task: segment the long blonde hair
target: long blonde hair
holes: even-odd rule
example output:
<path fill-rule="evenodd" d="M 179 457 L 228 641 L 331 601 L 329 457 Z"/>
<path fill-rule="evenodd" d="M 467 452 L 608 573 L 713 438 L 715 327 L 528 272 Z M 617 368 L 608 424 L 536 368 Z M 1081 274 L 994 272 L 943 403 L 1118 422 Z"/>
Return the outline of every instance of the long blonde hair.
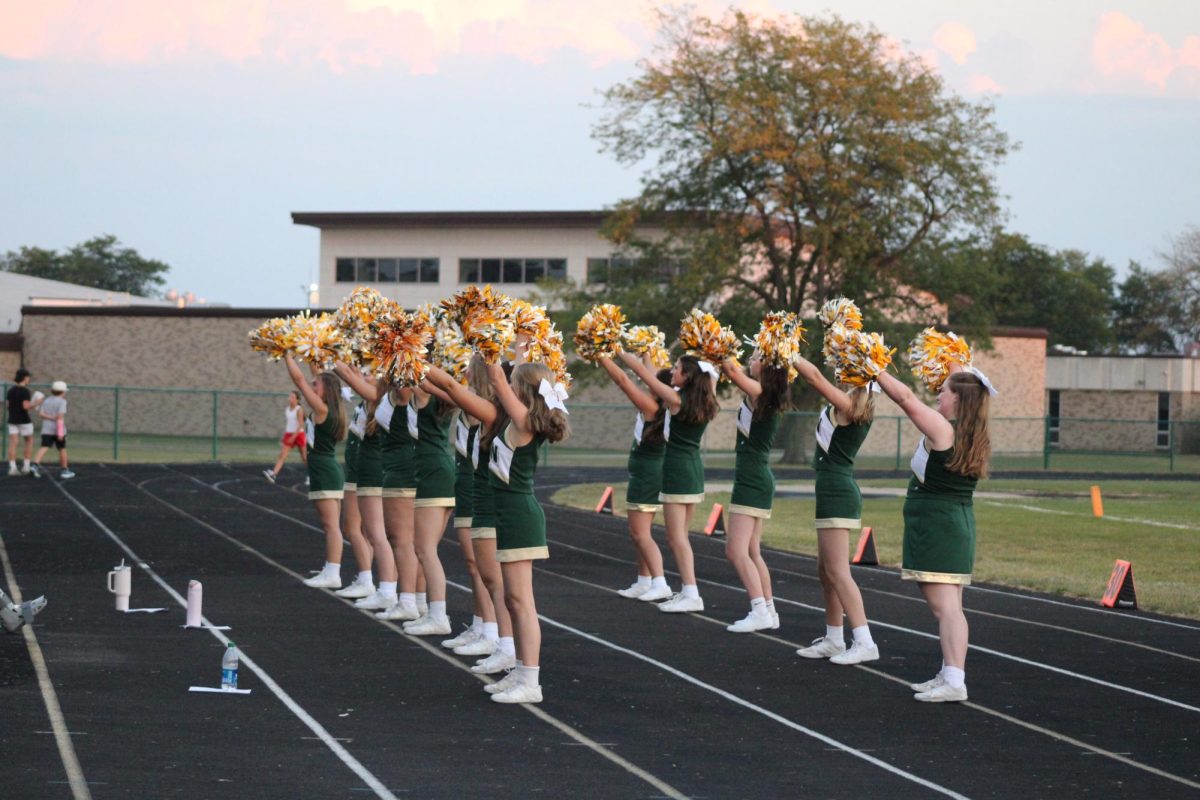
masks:
<path fill-rule="evenodd" d="M 847 424 L 866 424 L 873 421 L 874 409 L 874 397 L 869 383 L 868 385 L 850 388 L 846 393 L 851 402 L 851 408 L 846 420 Z"/>
<path fill-rule="evenodd" d="M 988 477 L 988 463 L 991 453 L 989 415 L 990 395 L 977 376 L 966 372 L 958 372 L 948 377 L 948 389 L 957 396 L 954 454 L 947 466 L 950 471 L 972 478 L 983 479 Z"/>
<path fill-rule="evenodd" d="M 553 443 L 563 441 L 569 437 L 570 429 L 567 415 L 559 409 L 550 409 L 539 392 L 541 381 L 546 380 L 552 384 L 556 381 L 554 373 L 542 363 L 523 363 L 516 366 L 513 371 L 511 381 L 515 393 L 528 410 L 527 423 L 529 430 Z"/>

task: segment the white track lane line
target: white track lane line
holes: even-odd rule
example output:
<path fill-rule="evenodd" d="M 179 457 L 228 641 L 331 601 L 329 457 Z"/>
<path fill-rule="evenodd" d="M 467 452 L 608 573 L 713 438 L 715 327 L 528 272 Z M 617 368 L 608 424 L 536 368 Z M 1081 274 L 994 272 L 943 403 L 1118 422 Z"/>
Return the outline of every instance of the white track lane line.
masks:
<path fill-rule="evenodd" d="M 55 740 L 74 800 L 91 800 L 91 794 L 71 739 L 71 735 L 51 680 L 46 662 L 32 625 L 26 624 L 21 628 L 33 664 Z M 0 559 L 12 601 L 20 605 L 23 600 L 2 535 L 0 535 Z"/>
<path fill-rule="evenodd" d="M 1171 699 L 1126 686 L 1113 683 L 1058 667 L 978 645 L 969 643 L 969 649 L 1011 661 L 1131 694 L 1194 712 L 1200 713 L 1200 708 Z M 872 618 L 871 625 L 937 641 L 937 635 L 895 624 L 883 622 L 876 618 Z M 628 564 L 628 559 L 623 559 L 554 540 L 547 539 L 556 546 L 579 551 L 603 559 Z M 774 601 L 818 612 L 824 614 L 824 608 L 778 596 Z M 708 579 L 698 578 L 698 582 L 744 594 L 744 588 Z M 666 570 L 670 575 L 678 575 L 676 571 Z"/>
<path fill-rule="evenodd" d="M 1055 509 L 1051 509 L 1025 504 L 991 500 L 979 500 L 980 503 L 993 506 L 1015 508 L 1034 512 L 1065 516 L 1092 518 L 1093 514 Z M 1107 521 L 1129 523 L 1148 526 L 1193 531 L 1197 530 L 1196 526 L 1191 525 L 1109 515 L 1105 515 L 1099 519 Z"/>
<path fill-rule="evenodd" d="M 521 704 L 520 708 L 536 717 L 656 789 L 662 796 L 678 800 L 686 800 L 687 796 L 674 787 L 619 755 L 535 705 Z M 138 489 L 159 503 L 201 526 L 295 579 L 302 580 L 299 574 L 245 543 L 150 492 L 114 470 L 114 475 Z M 468 664 L 451 657 L 443 649 L 430 644 L 422 638 L 408 635 L 397 624 L 377 619 L 372 611 L 356 610 L 425 649 L 429 653 L 484 683 L 492 683 L 492 678 L 471 672 Z M 174 472 L 209 489 L 260 510 L 269 511 L 253 503 L 182 472 Z M 295 524 L 323 534 L 320 528 L 279 512 L 270 512 Z M 341 605 L 350 605 L 330 592 L 322 591 L 326 596 L 335 598 Z"/>
<path fill-rule="evenodd" d="M 286 693 L 268 674 L 242 651 L 239 658 L 259 679 L 266 688 L 270 691 L 334 753 L 342 763 L 363 781 L 382 800 L 397 800 L 396 796 L 352 755 L 318 722 Z M 187 601 L 166 582 L 114 532 L 57 481 L 53 484 L 62 494 L 111 539 L 182 608 L 186 609 Z M 212 629 L 211 622 L 202 617 L 209 633 L 227 646 L 230 640 L 219 631 Z"/>
<path fill-rule="evenodd" d="M 866 753 L 786 718 L 752 702 L 703 681 L 683 671 L 650 657 L 539 614 L 539 619 L 548 625 L 556 627 L 605 647 L 638 659 L 672 675 L 785 726 L 880 768 L 906 780 L 916 783 L 948 797 L 966 800 L 966 796 L 914 774 L 901 769 Z M 181 472 L 180 474 L 204 486 L 256 508 L 252 502 Z M 273 512 L 316 532 L 321 532 L 320 528 L 303 522 L 293 517 Z M 448 580 L 447 585 L 468 593 L 472 592 L 470 588 Z M 179 513 L 193 519 L 187 512 L 177 509 Z M 460 662 L 452 662 L 460 666 Z"/>
<path fill-rule="evenodd" d="M 1026 729 L 1163 778 L 1194 788 L 1200 789 L 1199 783 L 1140 762 L 1121 754 L 1110 751 L 1059 732 L 1022 720 L 1000 711 L 971 701 L 963 701 L 960 705 L 992 716 Z M 619 596 L 617 590 L 540 567 L 535 568 L 537 572 Z M 790 641 L 774 633 L 759 631 L 753 635 L 794 649 L 805 647 L 809 643 Z M 857 664 L 857 668 L 908 688 L 909 681 L 864 664 Z M 728 623 L 702 614 L 690 614 L 694 617 L 723 628 Z"/>

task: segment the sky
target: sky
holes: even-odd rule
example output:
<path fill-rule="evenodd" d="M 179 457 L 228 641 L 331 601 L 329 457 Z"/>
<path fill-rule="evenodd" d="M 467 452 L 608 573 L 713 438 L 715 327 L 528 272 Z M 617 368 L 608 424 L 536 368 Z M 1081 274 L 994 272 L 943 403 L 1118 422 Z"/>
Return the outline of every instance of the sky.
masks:
<path fill-rule="evenodd" d="M 632 76 L 655 43 L 653 4 L 636 0 L 11 0 L 0 0 L 0 253 L 28 245 L 60 249 L 109 232 L 144 255 L 170 263 L 169 286 L 213 301 L 242 306 L 295 306 L 317 271 L 318 232 L 290 223 L 291 211 L 562 210 L 603 208 L 637 193 L 640 174 L 600 152 L 590 130 L 603 115 L 599 92 Z M 835 7 L 843 18 L 870 23 L 941 73 L 953 92 L 993 102 L 998 124 L 1022 145 L 997 169 L 1011 228 L 1048 247 L 1084 250 L 1123 270 L 1131 259 L 1153 267 L 1169 238 L 1200 222 L 1200 6 L 1192 0 L 990 0 L 842 0 Z M 731 4 L 699 0 L 697 10 L 719 16 L 732 6 L 763 16 L 828 13 L 829 0 L 748 0 Z"/>

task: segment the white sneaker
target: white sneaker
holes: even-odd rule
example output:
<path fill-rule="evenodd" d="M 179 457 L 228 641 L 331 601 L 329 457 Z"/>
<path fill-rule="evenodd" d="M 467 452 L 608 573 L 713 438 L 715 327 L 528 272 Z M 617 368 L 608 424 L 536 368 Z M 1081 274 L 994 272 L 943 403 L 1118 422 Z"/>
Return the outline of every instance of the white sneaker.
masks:
<path fill-rule="evenodd" d="M 775 611 L 769 611 L 772 621 L 770 628 L 777 631 L 780 627 L 780 618 L 779 614 Z"/>
<path fill-rule="evenodd" d="M 416 607 L 419 617 L 425 617 L 428 613 L 428 604 L 425 602 L 418 602 L 416 603 Z"/>
<path fill-rule="evenodd" d="M 336 591 L 334 594 L 340 597 L 350 599 L 359 599 L 369 597 L 376 592 L 376 588 L 373 584 L 367 583 L 360 583 L 356 581 L 348 586 Z"/>
<path fill-rule="evenodd" d="M 495 674 L 507 670 L 515 669 L 516 663 L 516 659 L 515 655 L 509 655 L 498 649 L 489 656 L 470 668 L 473 673 L 480 674 Z"/>
<path fill-rule="evenodd" d="M 75 473 L 69 469 L 64 469 L 60 472 L 59 476 L 61 480 L 66 480 L 75 477 Z"/>
<path fill-rule="evenodd" d="M 358 599 L 354 604 L 355 608 L 374 610 L 379 610 L 390 609 L 397 602 L 395 596 L 384 595 L 378 590 L 364 598 Z"/>
<path fill-rule="evenodd" d="M 36 479 L 41 479 L 42 475 L 41 467 L 36 464 L 32 464 L 30 468 L 30 473 L 32 477 Z"/>
<path fill-rule="evenodd" d="M 31 472 L 31 465 L 23 465 L 20 470 L 20 474 L 23 476 L 28 476 Z"/>
<path fill-rule="evenodd" d="M 673 594 L 669 586 L 662 586 L 656 588 L 652 587 L 642 594 L 637 597 L 638 600 L 649 602 L 655 602 L 671 598 Z"/>
<path fill-rule="evenodd" d="M 735 633 L 747 633 L 771 628 L 772 623 L 772 619 L 769 612 L 762 612 L 750 611 L 745 618 L 726 627 L 727 631 Z"/>
<path fill-rule="evenodd" d="M 375 614 L 377 618 L 383 620 L 408 622 L 417 620 L 419 616 L 413 606 L 404 604 L 399 602 L 395 602 L 384 610 Z"/>
<path fill-rule="evenodd" d="M 799 649 L 795 652 L 803 658 L 817 659 L 828 658 L 845 652 L 846 648 L 844 642 L 836 641 L 823 636 L 813 640 L 809 647 Z"/>
<path fill-rule="evenodd" d="M 498 703 L 512 704 L 541 703 L 543 698 L 541 686 L 535 686 L 531 687 L 520 683 L 504 691 L 492 694 L 491 700 Z"/>
<path fill-rule="evenodd" d="M 448 635 L 452 629 L 448 618 L 438 619 L 427 615 L 414 621 L 407 622 L 403 626 L 404 632 L 410 635 L 420 636 L 435 635 Z"/>
<path fill-rule="evenodd" d="M 659 610 L 668 613 L 681 613 L 698 612 L 704 610 L 704 604 L 701 597 L 686 597 L 681 593 L 677 593 L 669 600 L 663 603 L 658 606 Z"/>
<path fill-rule="evenodd" d="M 496 651 L 499 643 L 495 640 L 491 640 L 481 635 L 481 637 L 470 643 L 454 648 L 454 652 L 459 655 L 468 656 L 489 656 Z"/>
<path fill-rule="evenodd" d="M 927 692 L 945 683 L 945 680 L 941 672 L 940 672 L 931 679 L 920 683 L 910 684 L 910 688 L 916 693 L 922 693 Z"/>
<path fill-rule="evenodd" d="M 865 646 L 855 640 L 848 649 L 839 654 L 833 655 L 830 659 L 831 663 L 842 665 L 849 665 L 878 660 L 880 656 L 878 646 L 874 644 Z"/>
<path fill-rule="evenodd" d="M 277 476 L 275 472 L 271 469 L 263 470 L 263 474 L 270 483 L 275 484 Z"/>
<path fill-rule="evenodd" d="M 650 585 L 636 582 L 629 587 L 616 591 L 620 596 L 631 599 L 638 599 L 650 590 Z M 11 472 L 9 474 L 15 474 Z"/>
<path fill-rule="evenodd" d="M 484 691 L 490 694 L 495 694 L 503 692 L 513 687 L 519 682 L 520 678 L 518 671 L 514 668 L 508 672 L 506 676 L 495 682 L 484 686 Z"/>
<path fill-rule="evenodd" d="M 482 633 L 467 625 L 462 632 L 453 638 L 441 641 L 441 646 L 453 650 L 457 648 L 473 642 L 482 637 Z"/>
<path fill-rule="evenodd" d="M 921 702 L 937 703 L 946 702 L 960 702 L 968 699 L 968 693 L 965 685 L 956 688 L 951 686 L 944 682 L 925 692 L 915 694 L 914 699 Z"/>
<path fill-rule="evenodd" d="M 339 589 L 342 585 L 340 575 L 330 575 L 323 572 L 302 581 L 305 585 L 311 588 L 332 589 Z"/>
<path fill-rule="evenodd" d="M 19 469 L 14 462 L 9 465 L 7 476 L 19 476 L 21 473 Z"/>

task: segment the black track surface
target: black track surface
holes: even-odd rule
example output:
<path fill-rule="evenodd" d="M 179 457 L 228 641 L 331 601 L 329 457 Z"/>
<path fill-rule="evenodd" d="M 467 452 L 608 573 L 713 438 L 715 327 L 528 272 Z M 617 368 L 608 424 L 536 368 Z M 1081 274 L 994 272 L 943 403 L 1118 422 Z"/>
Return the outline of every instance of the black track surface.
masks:
<path fill-rule="evenodd" d="M 117 614 L 104 575 L 126 553 L 67 497 L 69 493 L 180 595 L 193 577 L 204 582 L 205 610 L 267 675 L 396 797 L 659 797 L 939 797 L 1200 797 L 1200 624 L 984 586 L 966 592 L 973 648 L 968 663 L 969 704 L 932 706 L 913 702 L 907 682 L 928 678 L 940 664 L 934 622 L 914 588 L 888 569 L 855 568 L 883 659 L 857 668 L 797 658 L 793 650 L 823 632 L 822 600 L 812 558 L 768 552 L 782 628 L 767 635 L 735 636 L 722 627 L 745 614 L 747 600 L 716 539 L 693 538 L 706 612 L 671 616 L 612 592 L 631 581 L 630 548 L 622 520 L 546 505 L 552 559 L 537 565 L 536 594 L 543 622 L 543 703 L 530 710 L 489 702 L 478 678 L 448 662 L 471 664 L 426 640 L 448 659 L 331 595 L 299 584 L 322 560 L 321 535 L 293 471 L 271 487 L 250 467 L 188 466 L 87 467 L 71 482 L 6 479 L 0 486 L 0 533 L 23 595 L 47 594 L 50 602 L 34 629 L 89 790 L 94 798 L 364 798 L 378 795 L 245 665 L 240 680 L 251 696 L 189 694 L 188 685 L 215 685 L 223 645 L 209 632 L 181 629 L 183 610 L 145 571 L 135 568 L 132 607 L 167 606 L 165 614 Z M 22 636 L 0 636 L 2 798 L 72 797 L 29 651 Z M 550 468 L 538 474 L 542 487 L 605 478 L 593 471 Z M 442 551 L 449 578 L 461 587 L 468 580 L 451 536 Z M 448 600 L 453 620 L 469 621 L 469 595 L 453 587 Z M 347 548 L 343 576 L 349 581 L 354 566 Z"/>

